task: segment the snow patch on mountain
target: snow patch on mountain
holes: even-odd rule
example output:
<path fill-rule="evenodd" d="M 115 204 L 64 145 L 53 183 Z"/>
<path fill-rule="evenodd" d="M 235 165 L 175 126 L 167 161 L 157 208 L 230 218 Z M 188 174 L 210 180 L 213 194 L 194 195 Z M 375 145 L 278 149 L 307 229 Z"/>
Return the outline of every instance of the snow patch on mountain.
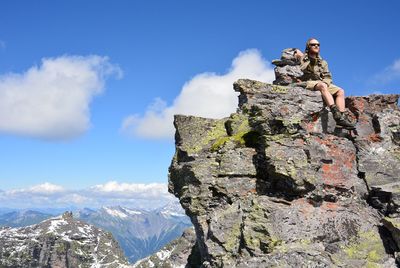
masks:
<path fill-rule="evenodd" d="M 47 234 L 48 233 L 56 233 L 59 228 L 64 225 L 68 224 L 67 221 L 66 221 L 60 216 L 61 217 L 52 218 L 50 222 L 50 226 L 49 226 Z"/>
<path fill-rule="evenodd" d="M 134 210 L 126 208 L 123 209 L 128 213 L 132 215 L 140 215 L 143 213 L 140 211 Z"/>
<path fill-rule="evenodd" d="M 160 250 L 160 251 L 156 253 L 157 257 L 161 260 L 164 260 L 170 257 L 171 253 L 171 251 L 169 250 Z"/>
<path fill-rule="evenodd" d="M 116 209 L 114 209 L 107 207 L 103 207 L 104 210 L 109 214 L 115 217 L 123 218 L 127 218 L 129 216 L 127 215 L 121 211 Z"/>

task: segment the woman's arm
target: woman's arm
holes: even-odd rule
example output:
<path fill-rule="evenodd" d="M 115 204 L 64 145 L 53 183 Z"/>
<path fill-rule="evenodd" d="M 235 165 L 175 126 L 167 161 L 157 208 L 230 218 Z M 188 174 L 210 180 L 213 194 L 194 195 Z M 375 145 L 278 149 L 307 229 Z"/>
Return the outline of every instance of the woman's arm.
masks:
<path fill-rule="evenodd" d="M 327 62 L 322 63 L 323 71 L 321 75 L 323 77 L 321 77 L 323 82 L 327 84 L 328 88 L 332 83 L 332 76 L 329 70 Z"/>

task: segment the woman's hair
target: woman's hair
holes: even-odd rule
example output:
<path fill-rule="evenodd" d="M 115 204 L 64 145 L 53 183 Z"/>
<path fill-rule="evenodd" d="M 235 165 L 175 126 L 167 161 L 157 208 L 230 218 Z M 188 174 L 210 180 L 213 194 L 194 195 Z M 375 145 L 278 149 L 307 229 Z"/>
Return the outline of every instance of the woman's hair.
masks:
<path fill-rule="evenodd" d="M 310 41 L 313 40 L 318 40 L 316 38 L 312 37 L 308 39 L 306 43 L 305 52 L 307 54 L 308 54 Z"/>

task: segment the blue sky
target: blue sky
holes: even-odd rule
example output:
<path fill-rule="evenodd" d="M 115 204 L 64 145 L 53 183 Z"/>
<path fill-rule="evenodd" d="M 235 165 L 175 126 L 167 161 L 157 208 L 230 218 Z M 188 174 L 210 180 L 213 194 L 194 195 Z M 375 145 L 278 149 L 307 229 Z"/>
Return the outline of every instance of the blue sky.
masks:
<path fill-rule="evenodd" d="M 273 80 L 271 61 L 279 56 L 282 49 L 289 47 L 304 49 L 304 42 L 311 36 L 318 38 L 321 43 L 321 55 L 328 61 L 335 83 L 345 89 L 347 95 L 365 95 L 373 93 L 400 93 L 399 15 L 400 1 L 323 1 L 312 3 L 293 1 L 114 1 L 43 1 L 1 1 L 0 6 L 0 112 L 0 198 L 5 206 L 24 206 L 22 200 L 39 200 L 34 205 L 57 204 L 55 198 L 61 196 L 65 198 L 58 204 L 86 204 L 90 202 L 82 197 L 99 198 L 92 194 L 95 190 L 106 193 L 103 197 L 112 203 L 138 196 L 145 198 L 140 192 L 153 192 L 152 198 L 166 189 L 168 167 L 174 152 L 173 131 L 170 120 L 174 112 L 212 117 L 223 117 L 235 111 L 236 96 L 232 89 L 232 82 L 238 78 L 251 78 L 269 82 Z"/>

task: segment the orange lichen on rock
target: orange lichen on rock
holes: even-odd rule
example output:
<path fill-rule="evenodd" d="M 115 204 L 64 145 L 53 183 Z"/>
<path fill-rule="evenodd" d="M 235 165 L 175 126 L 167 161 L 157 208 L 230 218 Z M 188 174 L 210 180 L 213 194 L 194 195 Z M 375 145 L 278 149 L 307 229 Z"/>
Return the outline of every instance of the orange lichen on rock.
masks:
<path fill-rule="evenodd" d="M 347 185 L 347 176 L 352 173 L 352 170 L 355 164 L 356 156 L 354 151 L 349 151 L 346 147 L 338 145 L 335 136 L 327 136 L 325 139 L 317 138 L 317 142 L 326 147 L 327 154 L 330 158 L 330 162 L 324 163 L 321 166 L 322 177 L 326 185 L 334 186 L 343 187 Z"/>
<path fill-rule="evenodd" d="M 369 141 L 374 142 L 378 142 L 382 141 L 382 137 L 377 133 L 372 133 L 374 134 L 370 134 L 367 138 Z"/>
<path fill-rule="evenodd" d="M 321 208 L 329 211 L 337 211 L 339 207 L 338 203 L 332 202 L 323 202 L 321 206 Z"/>
<path fill-rule="evenodd" d="M 356 114 L 362 114 L 364 112 L 365 108 L 364 100 L 360 98 L 347 98 L 350 100 L 348 104 L 349 110 Z"/>

